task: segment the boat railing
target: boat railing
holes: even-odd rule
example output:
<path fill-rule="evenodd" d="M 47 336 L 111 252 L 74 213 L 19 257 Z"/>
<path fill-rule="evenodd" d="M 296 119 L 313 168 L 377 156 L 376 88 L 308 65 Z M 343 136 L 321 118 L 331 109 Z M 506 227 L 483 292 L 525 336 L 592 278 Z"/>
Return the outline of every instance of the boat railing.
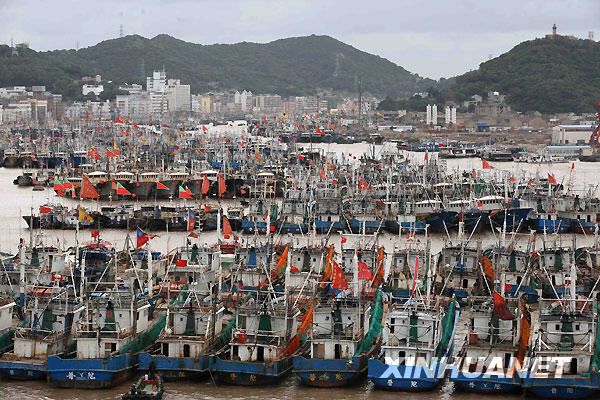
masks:
<path fill-rule="evenodd" d="M 570 298 L 563 298 L 553 299 L 541 298 L 539 301 L 540 317 L 552 315 L 557 315 L 568 314 L 576 318 L 594 318 L 594 311 L 595 299 L 579 296 L 574 299 Z"/>
<path fill-rule="evenodd" d="M 562 352 L 566 351 L 573 352 L 580 352 L 584 351 L 592 353 L 594 348 L 594 337 L 591 331 L 583 332 L 544 331 L 540 331 L 537 347 L 538 351 L 545 352 Z M 558 342 L 549 342 L 549 335 L 553 335 L 560 338 Z M 567 339 L 571 336 L 571 340 Z"/>
<path fill-rule="evenodd" d="M 84 321 L 80 321 L 77 325 L 76 330 L 76 336 L 82 338 L 94 338 L 98 339 L 102 337 L 110 337 L 118 339 L 128 338 L 134 334 L 133 327 L 129 329 L 121 329 L 119 323 L 115 321 L 115 330 L 104 330 L 98 325 L 93 326 L 92 329 L 88 329 L 89 324 Z"/>
<path fill-rule="evenodd" d="M 37 328 L 23 327 L 19 327 L 15 332 L 15 338 L 26 339 L 35 339 L 40 338 L 44 341 L 58 341 L 66 336 L 64 331 L 46 330 Z"/>
<path fill-rule="evenodd" d="M 244 329 L 237 328 L 232 331 L 232 337 L 231 344 L 263 344 L 279 346 L 283 345 L 283 337 L 276 331 L 259 330 L 256 332 L 249 333 Z"/>

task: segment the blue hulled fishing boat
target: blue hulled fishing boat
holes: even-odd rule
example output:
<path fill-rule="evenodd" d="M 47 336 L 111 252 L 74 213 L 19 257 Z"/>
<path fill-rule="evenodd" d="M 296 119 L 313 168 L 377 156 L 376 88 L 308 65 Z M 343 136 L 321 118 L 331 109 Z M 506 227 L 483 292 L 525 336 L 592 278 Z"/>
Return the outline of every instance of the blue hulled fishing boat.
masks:
<path fill-rule="evenodd" d="M 166 319 L 164 315 L 151 327 L 148 320 L 150 306 L 145 298 L 136 299 L 127 291 L 114 291 L 93 295 L 93 308 L 85 310 L 85 318 L 78 323 L 75 338 L 76 350 L 72 353 L 63 356 L 55 355 L 48 358 L 48 381 L 59 387 L 94 389 L 111 387 L 131 377 L 137 367 L 139 352 L 149 347 L 158 337 L 165 325 Z"/>
<path fill-rule="evenodd" d="M 193 378 L 199 378 L 207 376 L 211 358 L 208 352 L 214 343 L 215 336 L 220 335 L 223 325 L 223 316 L 224 308 L 218 303 L 213 301 L 209 290 L 198 290 L 202 286 L 207 289 L 206 282 L 201 281 L 184 287 L 170 305 L 167 314 L 167 326 L 149 352 L 144 352 L 139 355 L 139 369 L 148 370 L 152 363 L 157 372 L 166 379 Z"/>
<path fill-rule="evenodd" d="M 522 387 L 528 392 L 540 397 L 561 399 L 574 398 L 584 398 L 593 395 L 600 387 L 598 371 L 600 364 L 600 335 L 598 327 L 598 306 L 596 300 L 576 295 L 576 266 L 572 264 L 568 291 L 564 291 L 564 295 L 556 299 L 540 299 L 539 329 L 527 371 L 523 373 Z"/>
<path fill-rule="evenodd" d="M 437 304 L 431 307 L 427 301 L 423 302 L 412 299 L 405 302 L 397 302 L 393 298 L 386 313 L 380 356 L 370 359 L 368 365 L 368 377 L 374 383 L 376 388 L 390 390 L 423 391 L 432 390 L 443 380 L 447 365 L 453 353 L 453 345 L 455 330 L 459 315 L 459 306 L 456 301 L 451 300 L 445 311 Z"/>
<path fill-rule="evenodd" d="M 294 359 L 294 371 L 305 385 L 319 387 L 338 387 L 356 383 L 367 374 L 368 360 L 379 349 L 383 312 L 382 293 L 380 289 L 376 294 L 374 304 L 365 310 L 360 297 L 361 289 L 358 254 L 355 250 L 352 266 L 353 271 L 352 296 L 348 295 L 346 282 L 342 270 L 333 260 L 333 245 L 328 255 L 326 271 L 331 271 L 332 278 L 331 289 L 339 298 L 329 299 L 328 295 L 325 301 L 321 301 L 314 310 L 309 340 L 310 352 L 307 356 L 297 355 Z M 383 277 L 383 248 L 380 247 L 377 266 L 379 277 Z M 368 285 L 378 284 L 376 280 Z"/>
<path fill-rule="evenodd" d="M 493 299 L 473 299 L 471 310 L 471 325 L 464 345 L 458 357 L 456 364 L 452 367 L 450 379 L 458 388 L 468 391 L 484 393 L 508 393 L 521 389 L 521 380 L 519 375 L 520 367 L 523 363 L 528 350 L 531 327 L 531 316 L 524 301 L 521 301 L 521 312 L 518 324 L 508 307 L 510 306 L 498 292 L 494 292 Z"/>
<path fill-rule="evenodd" d="M 4 353 L 0 359 L 0 375 L 8 379 L 26 380 L 45 379 L 47 374 L 47 358 L 68 351 L 72 341 L 72 320 L 78 316 L 81 310 L 74 302 L 68 299 L 67 292 L 64 288 L 56 286 L 51 288 L 37 288 L 32 291 L 32 296 L 29 300 L 25 313 L 25 320 L 14 332 L 7 331 L 7 337 L 11 342 L 14 350 Z M 7 318 L 12 321 L 12 310 Z"/>
<path fill-rule="evenodd" d="M 290 306 L 290 298 L 288 289 L 290 266 L 286 266 L 288 262 L 288 246 L 278 258 L 277 264 L 265 279 L 263 274 L 260 285 L 252 287 L 242 284 L 236 296 L 235 313 L 223 336 L 224 346 L 214 353 L 211 363 L 210 371 L 213 377 L 223 383 L 236 385 L 259 386 L 277 382 L 289 374 L 293 366 L 292 355 L 298 350 L 298 346 L 293 346 L 290 341 L 298 336 L 291 333 L 296 331 L 297 317 L 295 308 Z M 276 281 L 283 278 L 284 290 L 277 290 Z M 247 274 L 246 279 L 260 278 L 260 272 L 256 274 Z"/>

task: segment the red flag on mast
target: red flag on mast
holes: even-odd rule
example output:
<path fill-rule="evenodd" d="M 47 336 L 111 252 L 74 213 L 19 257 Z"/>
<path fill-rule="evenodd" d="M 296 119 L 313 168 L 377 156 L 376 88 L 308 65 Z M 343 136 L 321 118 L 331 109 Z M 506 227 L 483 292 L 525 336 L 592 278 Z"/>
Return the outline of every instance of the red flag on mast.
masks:
<path fill-rule="evenodd" d="M 226 185 L 222 174 L 219 174 L 218 181 L 218 193 L 220 197 L 226 190 Z"/>
<path fill-rule="evenodd" d="M 210 184 L 206 176 L 204 176 L 201 190 L 201 194 L 207 194 L 209 190 Z"/>
<path fill-rule="evenodd" d="M 414 294 L 416 287 L 416 283 L 418 275 L 419 265 L 419 258 L 417 255 L 416 260 L 415 267 L 413 277 L 413 281 L 411 293 L 411 297 L 415 295 Z"/>
<path fill-rule="evenodd" d="M 225 216 L 223 216 L 223 235 L 231 235 L 232 233 L 232 229 L 227 217 Z"/>

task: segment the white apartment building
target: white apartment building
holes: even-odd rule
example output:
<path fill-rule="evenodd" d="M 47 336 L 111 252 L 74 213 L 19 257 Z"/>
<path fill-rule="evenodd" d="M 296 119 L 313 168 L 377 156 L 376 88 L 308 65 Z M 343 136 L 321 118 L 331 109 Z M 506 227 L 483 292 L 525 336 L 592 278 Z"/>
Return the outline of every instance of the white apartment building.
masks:
<path fill-rule="evenodd" d="M 99 96 L 104 90 L 103 85 L 88 85 L 86 84 L 82 86 L 82 95 L 86 96 L 87 95 L 91 93 L 92 93 L 97 96 Z"/>
<path fill-rule="evenodd" d="M 164 92 L 166 85 L 166 71 L 153 71 L 152 77 L 147 77 L 147 92 Z"/>
<path fill-rule="evenodd" d="M 169 79 L 165 91 L 166 91 L 166 95 L 168 110 L 170 112 L 183 112 L 191 110 L 190 98 L 190 85 L 182 85 L 179 79 Z"/>

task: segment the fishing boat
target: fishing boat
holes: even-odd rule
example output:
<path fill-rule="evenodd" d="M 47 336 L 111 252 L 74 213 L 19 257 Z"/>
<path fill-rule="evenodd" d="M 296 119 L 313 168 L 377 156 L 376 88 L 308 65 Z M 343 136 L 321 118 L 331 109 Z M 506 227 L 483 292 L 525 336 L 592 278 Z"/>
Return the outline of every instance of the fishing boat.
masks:
<path fill-rule="evenodd" d="M 127 393 L 123 394 L 122 400 L 161 400 L 164 393 L 164 385 L 160 374 L 148 373 L 139 378 Z"/>
<path fill-rule="evenodd" d="M 167 324 L 164 331 L 149 351 L 140 354 L 140 369 L 147 370 L 154 366 L 159 375 L 166 379 L 201 378 L 208 374 L 210 359 L 209 351 L 216 336 L 220 335 L 223 325 L 224 308 L 210 295 L 215 291 L 204 273 L 199 279 L 181 288 L 169 306 L 167 314 Z"/>
<path fill-rule="evenodd" d="M 539 305 L 539 329 L 531 351 L 530 362 L 522 380 L 523 387 L 527 392 L 540 397 L 563 399 L 588 397 L 596 393 L 600 386 L 598 371 L 600 357 L 598 321 L 598 306 L 596 300 L 576 295 L 577 274 L 574 262 L 571 266 L 570 281 L 567 290 L 558 298 L 541 298 Z"/>
<path fill-rule="evenodd" d="M 411 205 L 411 209 L 414 210 L 415 215 L 426 224 L 429 225 L 429 229 L 434 232 L 445 232 L 457 226 L 459 213 L 457 211 L 447 210 L 445 207 L 443 202 L 439 200 L 422 200 Z"/>
<path fill-rule="evenodd" d="M 368 376 L 377 389 L 415 391 L 425 391 L 434 389 L 443 379 L 448 364 L 453 354 L 453 342 L 459 315 L 459 306 L 456 301 L 451 300 L 445 310 L 438 301 L 432 303 L 429 298 L 421 299 L 412 298 L 407 300 L 397 301 L 392 297 L 386 314 L 380 355 L 368 360 Z"/>
<path fill-rule="evenodd" d="M 382 321 L 384 311 L 381 290 L 377 292 L 373 305 L 364 310 L 360 295 L 365 292 L 360 277 L 358 254 L 354 252 L 352 294 L 346 292 L 348 287 L 342 270 L 335 262 L 330 251 L 327 258 L 326 275 L 322 278 L 322 289 L 331 288 L 334 297 L 327 296 L 314 308 L 309 338 L 307 342 L 311 352 L 306 355 L 298 355 L 294 357 L 294 371 L 304 385 L 319 387 L 337 387 L 355 384 L 367 375 L 368 360 L 379 350 Z M 363 280 L 368 279 L 369 272 L 363 269 Z M 331 279 L 332 283 L 323 285 L 323 279 Z M 383 277 L 383 265 L 381 261 L 379 275 Z M 380 279 L 373 283 L 376 288 Z"/>
<path fill-rule="evenodd" d="M 52 287 L 38 287 L 32 291 L 32 296 L 27 304 L 25 315 L 25 320 L 13 333 L 13 351 L 5 352 L 0 359 L 0 375 L 8 379 L 25 380 L 45 379 L 47 375 L 47 361 L 48 357 L 66 352 L 72 344 L 72 321 L 79 316 L 81 309 L 72 298 L 70 299 L 66 290 L 57 285 Z"/>
<path fill-rule="evenodd" d="M 64 388 L 75 388 L 94 389 L 111 387 L 130 378 L 138 364 L 139 353 L 151 345 L 158 337 L 165 325 L 166 315 L 159 318 L 156 323 L 150 326 L 148 301 L 143 297 L 137 298 L 128 290 L 120 290 L 114 288 L 108 291 L 91 293 L 87 295 L 94 300 L 86 306 L 85 318 L 77 324 L 77 330 L 75 335 L 76 351 L 63 356 L 57 355 L 48 357 L 48 381 L 56 386 Z"/>
<path fill-rule="evenodd" d="M 502 295 L 495 290 L 491 298 L 472 298 L 469 332 L 455 364 L 451 369 L 450 380 L 459 388 L 467 391 L 491 394 L 502 394 L 521 390 L 521 379 L 519 374 L 529 348 L 529 340 L 531 333 L 531 315 L 525 302 L 521 300 L 521 311 L 517 320 L 510 310 L 517 300 L 507 303 Z"/>
<path fill-rule="evenodd" d="M 292 339 L 297 337 L 291 333 L 296 332 L 299 312 L 291 306 L 287 283 L 289 279 L 290 270 L 287 266 L 288 260 L 288 247 L 286 246 L 272 271 L 266 271 L 267 278 L 262 278 L 258 286 L 253 286 L 250 282 L 246 283 L 240 278 L 241 283 L 237 288 L 240 294 L 235 307 L 235 314 L 231 322 L 225 329 L 224 346 L 214 354 L 210 369 L 212 376 L 222 383 L 247 386 L 259 386 L 278 382 L 292 371 L 293 363 L 292 355 L 299 349 L 296 345 L 300 339 L 294 339 L 295 343 L 291 343 Z M 284 286 L 278 290 L 274 282 L 282 278 Z M 261 275 L 251 273 L 246 277 L 251 279 Z"/>

